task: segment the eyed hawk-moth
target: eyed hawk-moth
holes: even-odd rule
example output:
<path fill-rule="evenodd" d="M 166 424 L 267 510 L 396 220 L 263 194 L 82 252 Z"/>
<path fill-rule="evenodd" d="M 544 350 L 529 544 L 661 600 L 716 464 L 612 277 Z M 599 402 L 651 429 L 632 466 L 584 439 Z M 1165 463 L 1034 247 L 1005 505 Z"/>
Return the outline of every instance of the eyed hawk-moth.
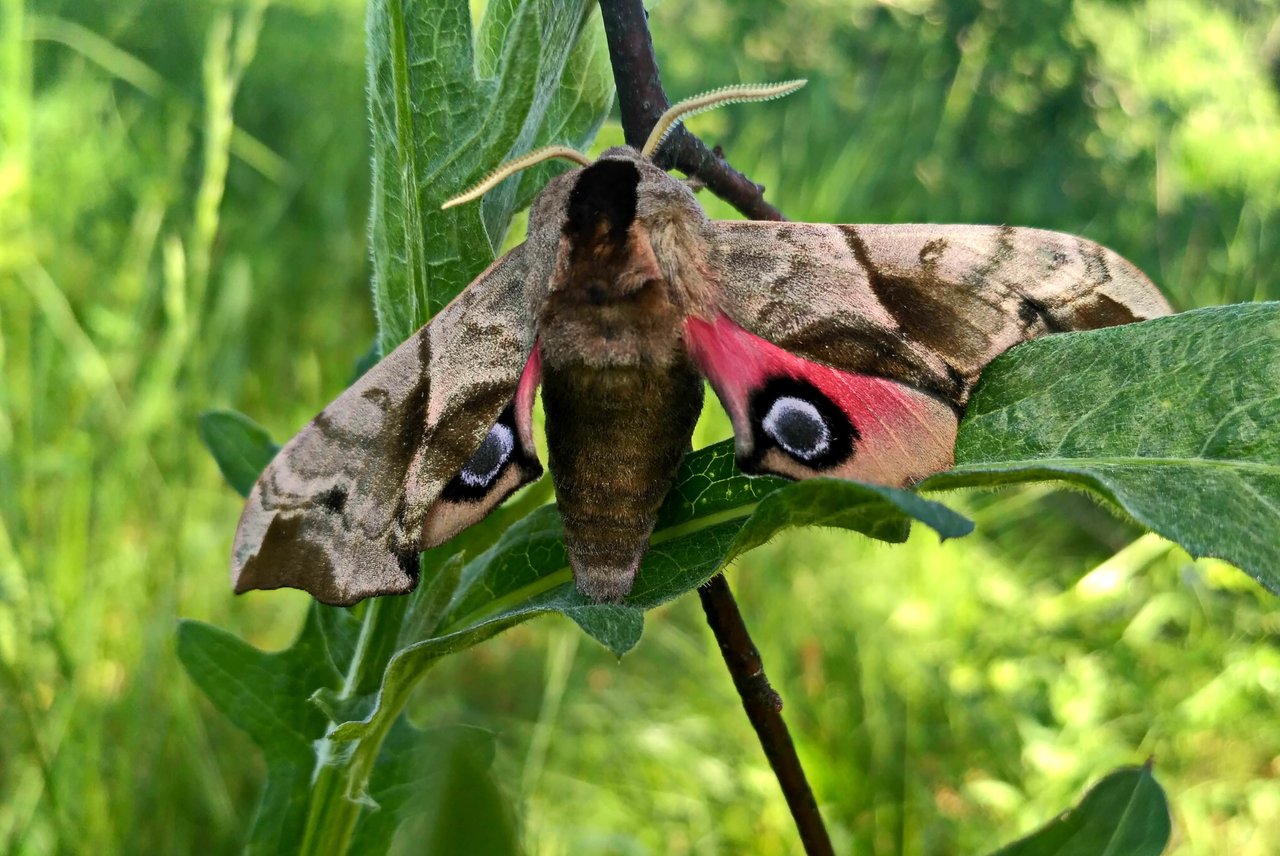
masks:
<path fill-rule="evenodd" d="M 542 475 L 530 421 L 535 392 L 542 389 L 548 459 L 576 585 L 593 602 L 621 601 L 628 593 L 701 411 L 705 378 L 730 414 L 740 469 L 798 479 L 822 475 L 904 487 L 951 466 L 958 423 L 984 366 L 1018 342 L 1044 334 L 1117 325 L 1168 313 L 1169 306 L 1153 283 L 1116 253 L 1081 238 L 1037 229 L 961 225 L 851 225 L 709 220 L 687 186 L 650 160 L 662 137 L 681 116 L 727 101 L 774 97 L 796 86 L 725 89 L 672 107 L 643 148 L 611 147 L 594 160 L 561 147 L 520 158 L 454 202 L 468 200 L 545 155 L 568 155 L 578 166 L 552 179 L 532 204 L 526 241 L 499 258 L 432 320 L 368 371 L 280 450 L 251 491 L 235 537 L 231 569 L 235 589 L 298 587 L 333 605 L 414 588 L 421 554 L 481 519 L 512 492 Z"/>

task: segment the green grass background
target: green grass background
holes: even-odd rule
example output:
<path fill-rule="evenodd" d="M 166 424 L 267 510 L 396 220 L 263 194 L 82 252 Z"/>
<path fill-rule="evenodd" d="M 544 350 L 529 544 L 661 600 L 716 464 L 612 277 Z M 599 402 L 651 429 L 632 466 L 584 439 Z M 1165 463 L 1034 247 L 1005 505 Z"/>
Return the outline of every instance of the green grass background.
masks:
<path fill-rule="evenodd" d="M 291 592 L 230 596 L 226 560 L 240 504 L 198 443 L 195 418 L 203 408 L 233 405 L 285 438 L 341 390 L 374 335 L 365 234 L 368 162 L 361 0 L 190 3 L 186 0 L 0 0 L 0 850 L 17 853 L 234 852 L 251 818 L 263 767 L 249 741 L 217 715 L 183 674 L 173 652 L 175 618 L 194 617 L 232 628 L 260 647 L 284 646 L 296 630 L 306 598 Z M 941 546 L 925 532 L 894 548 L 842 532 L 795 531 L 745 558 L 730 572 L 841 853 L 981 853 L 1052 816 L 1107 769 L 1153 757 L 1175 807 L 1175 853 L 1271 854 L 1280 851 L 1280 608 L 1235 569 L 1189 558 L 1075 494 L 1038 488 L 947 497 L 979 522 L 976 535 Z M 734 82 L 810 77 L 809 88 L 776 104 L 735 106 L 693 120 L 794 219 L 842 222 L 991 222 L 1064 229 L 1107 243 L 1146 269 L 1180 308 L 1280 296 L 1280 2 L 962 0 L 662 0 L 650 16 L 668 89 L 675 98 Z M 420 722 L 482 724 L 498 732 L 497 771 L 532 854 L 792 853 L 795 832 L 692 596 L 650 615 L 643 642 L 620 663 L 564 621 L 535 621 L 444 663 L 430 674 L 411 709 Z M 728 435 L 725 419 L 711 415 L 699 431 L 705 443 Z"/>

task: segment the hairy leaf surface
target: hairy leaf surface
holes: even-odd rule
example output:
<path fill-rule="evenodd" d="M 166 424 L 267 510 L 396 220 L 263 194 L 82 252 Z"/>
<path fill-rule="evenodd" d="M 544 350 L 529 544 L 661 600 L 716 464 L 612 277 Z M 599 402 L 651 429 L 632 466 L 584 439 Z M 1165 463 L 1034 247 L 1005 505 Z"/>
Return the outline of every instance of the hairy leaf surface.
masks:
<path fill-rule="evenodd" d="M 1280 594 L 1280 303 L 1258 303 L 1203 309 L 1127 326 L 1048 337 L 1015 348 L 989 365 L 960 428 L 955 469 L 925 482 L 928 488 L 999 484 L 1060 478 L 1087 487 L 1115 503 L 1134 519 L 1198 556 L 1214 556 L 1234 563 L 1272 591 Z"/>
<path fill-rule="evenodd" d="M 440 211 L 441 202 L 471 186 L 502 161 L 553 142 L 582 148 L 594 135 L 612 102 L 612 84 L 594 4 L 579 0 L 502 0 L 488 4 L 473 43 L 469 4 L 460 0 L 371 0 L 368 15 L 369 94 L 373 147 L 373 186 L 370 221 L 375 297 L 382 353 L 389 352 L 453 298 L 492 261 L 518 204 L 527 204 L 535 188 L 551 173 L 545 170 L 503 184 L 478 204 Z"/>

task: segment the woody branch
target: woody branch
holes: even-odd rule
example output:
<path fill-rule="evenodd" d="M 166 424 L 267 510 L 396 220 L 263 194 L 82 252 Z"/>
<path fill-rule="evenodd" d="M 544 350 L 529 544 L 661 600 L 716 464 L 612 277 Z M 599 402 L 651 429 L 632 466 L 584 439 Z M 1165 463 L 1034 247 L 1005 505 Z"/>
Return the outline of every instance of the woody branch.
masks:
<path fill-rule="evenodd" d="M 768 681 L 758 649 L 754 645 L 725 577 L 720 573 L 698 589 L 703 608 L 748 717 L 784 793 L 807 856 L 834 856 L 833 847 L 781 713 L 783 701 Z M 639 148 L 662 113 L 670 106 L 660 79 L 643 0 L 599 0 L 617 88 L 625 138 L 628 143 Z M 708 188 L 752 219 L 785 220 L 783 214 L 763 199 L 764 188 L 740 173 L 683 127 L 677 128 L 656 154 L 655 161 L 665 168 L 675 168 L 703 181 Z"/>
<path fill-rule="evenodd" d="M 657 120 L 670 105 L 661 83 L 652 41 L 642 0 L 599 0 L 601 8 L 626 140 L 638 148 L 644 141 Z M 689 176 L 698 178 L 714 193 L 728 202 L 750 219 L 779 221 L 787 218 L 763 198 L 765 188 L 732 167 L 717 150 L 711 149 L 681 124 L 669 135 L 655 155 L 654 162 L 666 169 L 677 169 Z"/>

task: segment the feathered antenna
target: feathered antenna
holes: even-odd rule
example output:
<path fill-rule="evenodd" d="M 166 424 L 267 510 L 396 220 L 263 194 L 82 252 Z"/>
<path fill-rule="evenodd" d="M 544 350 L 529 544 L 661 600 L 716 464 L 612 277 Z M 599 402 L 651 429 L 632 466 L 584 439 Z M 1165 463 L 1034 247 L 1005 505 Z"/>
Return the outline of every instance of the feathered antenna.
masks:
<path fill-rule="evenodd" d="M 511 175 L 550 159 L 563 158 L 571 160 L 583 166 L 589 166 L 592 162 L 587 156 L 571 148 L 563 146 L 549 146 L 535 150 L 501 165 L 478 183 L 463 193 L 452 198 L 443 203 L 441 208 L 446 209 L 475 200 Z"/>
<path fill-rule="evenodd" d="M 806 84 L 807 80 L 803 79 L 773 84 L 748 84 L 724 87 L 681 101 L 664 112 L 658 120 L 641 150 L 642 156 L 651 157 L 679 121 L 701 112 L 730 103 L 769 100 L 790 94 Z"/>

